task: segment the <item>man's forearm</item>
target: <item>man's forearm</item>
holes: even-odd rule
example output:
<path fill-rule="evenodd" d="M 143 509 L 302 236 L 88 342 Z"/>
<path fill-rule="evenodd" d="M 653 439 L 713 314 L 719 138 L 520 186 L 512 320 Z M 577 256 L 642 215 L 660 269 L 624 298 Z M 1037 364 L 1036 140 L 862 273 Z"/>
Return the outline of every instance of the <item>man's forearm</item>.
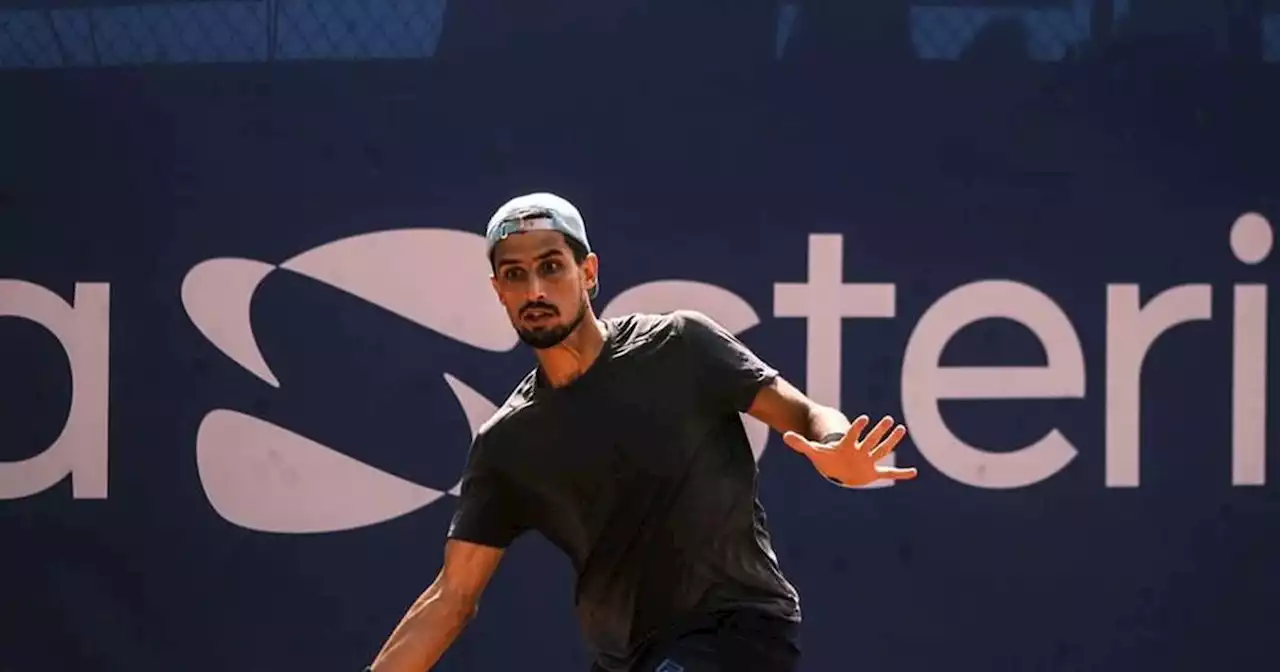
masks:
<path fill-rule="evenodd" d="M 452 596 L 436 584 L 432 584 L 412 605 L 390 636 L 371 666 L 372 672 L 426 672 L 436 663 L 465 627 L 475 613 L 475 604 L 473 600 Z"/>

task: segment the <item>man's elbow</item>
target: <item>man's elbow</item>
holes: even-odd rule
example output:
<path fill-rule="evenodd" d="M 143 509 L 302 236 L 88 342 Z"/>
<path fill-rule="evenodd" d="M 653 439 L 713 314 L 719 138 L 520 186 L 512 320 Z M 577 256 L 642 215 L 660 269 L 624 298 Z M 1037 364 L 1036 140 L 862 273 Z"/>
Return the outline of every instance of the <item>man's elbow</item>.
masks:
<path fill-rule="evenodd" d="M 780 433 L 791 431 L 806 435 L 821 417 L 829 413 L 829 409 L 813 401 L 788 381 L 780 376 L 758 391 L 748 413 Z"/>

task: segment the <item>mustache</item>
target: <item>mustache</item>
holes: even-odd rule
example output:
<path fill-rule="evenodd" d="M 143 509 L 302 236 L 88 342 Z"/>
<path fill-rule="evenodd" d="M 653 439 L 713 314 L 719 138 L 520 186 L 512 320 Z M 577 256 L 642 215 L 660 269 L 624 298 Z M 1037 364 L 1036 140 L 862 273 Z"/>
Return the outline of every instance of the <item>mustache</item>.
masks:
<path fill-rule="evenodd" d="M 547 312 L 553 315 L 559 315 L 559 310 L 555 307 L 549 304 L 538 302 L 532 302 L 527 304 L 520 309 L 520 313 L 524 315 L 531 311 L 538 310 Z"/>

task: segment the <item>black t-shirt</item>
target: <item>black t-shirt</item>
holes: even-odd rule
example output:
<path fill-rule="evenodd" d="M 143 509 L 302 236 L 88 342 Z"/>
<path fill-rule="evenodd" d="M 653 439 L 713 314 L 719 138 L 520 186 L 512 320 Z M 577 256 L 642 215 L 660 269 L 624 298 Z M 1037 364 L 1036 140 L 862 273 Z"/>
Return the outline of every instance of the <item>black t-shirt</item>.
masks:
<path fill-rule="evenodd" d="M 659 315 L 643 314 L 608 320 L 605 347 L 590 369 L 564 388 L 553 388 L 535 368 L 480 430 L 472 446 L 462 482 L 460 503 L 448 532 L 452 538 L 503 548 L 526 530 L 537 530 L 569 556 L 577 573 L 576 608 L 583 633 L 605 670 L 626 670 L 652 637 L 666 635 L 697 615 L 730 608 L 749 608 L 792 621 L 800 621 L 798 594 L 779 569 L 757 493 L 757 469 L 739 414 L 749 407 L 758 390 L 778 374 L 732 335 L 700 312 L 680 311 Z"/>

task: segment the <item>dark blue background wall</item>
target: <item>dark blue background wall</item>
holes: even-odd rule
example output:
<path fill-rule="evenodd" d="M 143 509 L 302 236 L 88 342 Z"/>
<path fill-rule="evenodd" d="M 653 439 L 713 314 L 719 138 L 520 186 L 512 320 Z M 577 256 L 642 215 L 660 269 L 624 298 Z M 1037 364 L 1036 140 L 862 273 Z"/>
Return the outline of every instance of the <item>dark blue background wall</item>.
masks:
<path fill-rule="evenodd" d="M 498 401 L 532 362 L 498 326 L 459 327 L 458 314 L 494 315 L 482 263 L 424 237 L 420 265 L 393 266 L 394 249 L 341 248 L 332 259 L 369 263 L 330 283 L 301 272 L 272 272 L 240 306 L 278 388 L 219 350 L 182 287 L 197 263 L 226 256 L 277 264 L 324 244 L 368 232 L 436 227 L 478 233 L 494 207 L 517 192 L 552 189 L 580 205 L 603 263 L 602 309 L 626 289 L 670 278 L 715 284 L 741 297 L 758 320 L 741 337 L 803 387 L 808 369 L 831 368 L 809 345 L 806 319 L 778 315 L 774 284 L 804 282 L 811 268 L 810 234 L 839 234 L 845 282 L 894 284 L 893 318 L 844 320 L 837 378 L 842 409 L 928 422 L 904 407 L 904 355 L 921 317 L 950 290 L 974 281 L 1009 280 L 1039 289 L 1066 315 L 1083 352 L 1083 396 L 1062 391 L 1044 399 L 942 400 L 941 413 L 956 438 L 1003 456 L 1056 429 L 1079 453 L 1059 471 L 1010 488 L 946 466 L 956 442 L 913 434 L 897 461 L 922 468 L 916 482 L 853 493 L 827 486 L 774 436 L 761 460 L 761 489 L 782 564 L 804 595 L 806 670 L 1273 670 L 1270 637 L 1280 623 L 1280 492 L 1272 464 L 1233 480 L 1233 412 L 1263 421 L 1265 450 L 1277 445 L 1274 346 L 1270 299 L 1239 309 L 1234 286 L 1273 283 L 1276 255 L 1242 264 L 1230 244 L 1234 221 L 1244 254 L 1266 252 L 1267 220 L 1279 216 L 1277 24 L 1264 4 L 993 2 L 912 8 L 908 3 L 630 2 L 210 2 L 176 6 L 62 2 L 57 13 L 6 0 L 0 27 L 0 314 L 31 306 L 32 282 L 71 302 L 78 283 L 107 283 L 110 304 L 89 297 L 67 340 L 109 335 L 108 355 L 83 354 L 81 366 L 110 365 L 73 413 L 72 390 L 95 374 L 74 371 L 55 333 L 30 319 L 0 318 L 0 670 L 352 670 L 364 665 L 437 568 L 451 497 L 392 517 L 307 533 L 250 529 L 257 502 L 272 502 L 317 526 L 370 509 L 377 493 L 445 491 L 455 482 L 471 435 L 445 374 Z M 571 568 L 540 537 L 525 537 L 510 553 L 474 621 L 439 670 L 584 669 L 588 663 L 573 622 Z M 1212 317 L 1175 327 L 1153 344 L 1142 365 L 1140 411 L 1126 410 L 1118 344 L 1138 332 L 1107 312 L 1109 285 L 1134 284 L 1142 301 L 1189 283 L 1165 308 L 1193 313 L 1208 300 Z M 958 332 L 941 357 L 947 366 L 1044 366 L 1048 353 L 1032 331 L 1009 320 L 986 319 Z M 197 457 L 201 422 L 216 408 L 247 414 L 329 447 L 293 453 L 244 439 L 208 448 L 249 462 L 238 481 Z M 50 454 L 87 457 L 82 471 L 31 494 L 30 457 Z M 1109 482 L 1107 461 L 1136 429 L 1141 451 L 1137 485 Z M 397 284 L 427 311 L 415 321 L 357 287 Z M 355 469 L 333 453 L 370 465 L 364 491 L 342 480 Z M 68 420 L 102 416 L 106 427 L 75 424 L 68 440 L 47 452 Z M 234 273 L 207 285 L 213 296 L 237 296 Z M 105 473 L 105 494 L 85 486 Z"/>

